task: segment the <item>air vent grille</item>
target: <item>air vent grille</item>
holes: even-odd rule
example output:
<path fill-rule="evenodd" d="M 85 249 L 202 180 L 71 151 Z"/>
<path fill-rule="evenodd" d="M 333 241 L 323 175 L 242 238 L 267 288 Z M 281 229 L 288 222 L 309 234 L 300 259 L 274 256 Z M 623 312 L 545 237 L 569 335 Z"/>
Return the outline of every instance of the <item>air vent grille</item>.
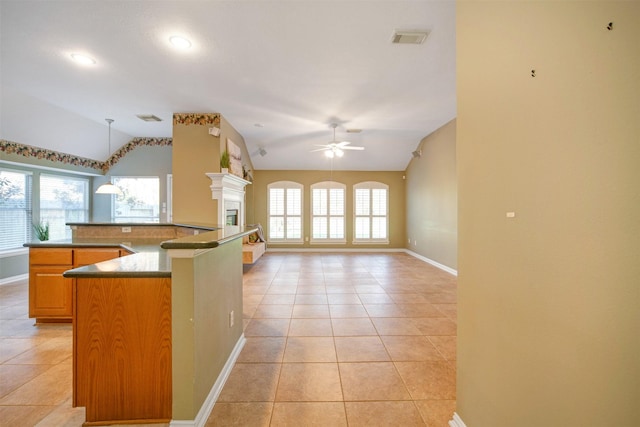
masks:
<path fill-rule="evenodd" d="M 392 38 L 392 43 L 397 44 L 422 44 L 426 39 L 429 33 L 425 31 L 395 31 Z"/>
<path fill-rule="evenodd" d="M 149 115 L 139 114 L 141 115 L 137 115 L 137 117 L 144 121 L 149 122 L 158 122 L 162 121 L 162 119 L 154 115 Z"/>

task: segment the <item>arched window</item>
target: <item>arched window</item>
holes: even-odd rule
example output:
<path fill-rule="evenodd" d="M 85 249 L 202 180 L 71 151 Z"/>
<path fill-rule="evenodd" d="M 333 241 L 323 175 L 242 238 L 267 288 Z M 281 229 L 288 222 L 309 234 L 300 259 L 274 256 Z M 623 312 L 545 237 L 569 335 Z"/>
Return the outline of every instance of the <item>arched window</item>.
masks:
<path fill-rule="evenodd" d="M 345 192 L 346 186 L 340 183 L 331 181 L 326 181 L 311 185 L 311 207 L 312 211 L 311 216 L 311 243 L 345 243 Z"/>
<path fill-rule="evenodd" d="M 354 243 L 389 243 L 388 232 L 388 185 L 378 182 L 362 182 L 354 186 Z"/>
<path fill-rule="evenodd" d="M 267 234 L 269 242 L 296 243 L 302 243 L 302 215 L 303 185 L 295 182 L 287 181 L 281 181 L 268 184 L 268 225 Z"/>

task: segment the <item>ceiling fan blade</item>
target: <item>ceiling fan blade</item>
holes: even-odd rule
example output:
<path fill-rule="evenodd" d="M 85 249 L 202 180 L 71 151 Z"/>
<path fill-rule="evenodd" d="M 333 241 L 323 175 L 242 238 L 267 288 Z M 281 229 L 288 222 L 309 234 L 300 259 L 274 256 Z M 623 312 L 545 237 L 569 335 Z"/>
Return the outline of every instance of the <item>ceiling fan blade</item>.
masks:
<path fill-rule="evenodd" d="M 324 147 L 326 148 L 322 148 L 311 150 L 309 151 L 312 152 L 326 151 L 331 149 L 328 147 Z"/>
<path fill-rule="evenodd" d="M 344 146 L 340 148 L 343 150 L 364 150 L 365 148 L 366 147 L 352 146 L 354 147 Z"/>

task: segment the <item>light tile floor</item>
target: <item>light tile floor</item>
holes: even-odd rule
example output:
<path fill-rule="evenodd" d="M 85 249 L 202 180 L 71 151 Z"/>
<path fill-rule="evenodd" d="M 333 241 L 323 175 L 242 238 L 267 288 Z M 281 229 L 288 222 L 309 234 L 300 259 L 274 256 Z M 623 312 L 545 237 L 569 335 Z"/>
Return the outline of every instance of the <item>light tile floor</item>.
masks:
<path fill-rule="evenodd" d="M 332 253 L 266 253 L 255 265 L 244 269 L 244 320 L 247 342 L 207 422 L 207 426 L 447 426 L 455 409 L 456 278 L 405 253 Z M 84 420 L 84 408 L 71 408 L 71 326 L 67 324 L 47 324 L 36 326 L 28 316 L 28 283 L 24 281 L 0 286 L 0 426 L 79 427 Z"/>
<path fill-rule="evenodd" d="M 0 427 L 33 426 L 45 427 L 62 426 L 81 426 L 85 418 L 84 408 L 72 408 L 72 331 L 71 324 L 46 324 L 34 326 L 34 320 L 28 318 L 28 280 L 0 286 Z"/>
<path fill-rule="evenodd" d="M 246 343 L 208 421 L 207 426 L 447 426 L 455 409 L 456 309 L 456 277 L 403 253 L 330 254 L 320 253 L 267 253 L 253 266 L 244 270 L 244 314 Z"/>

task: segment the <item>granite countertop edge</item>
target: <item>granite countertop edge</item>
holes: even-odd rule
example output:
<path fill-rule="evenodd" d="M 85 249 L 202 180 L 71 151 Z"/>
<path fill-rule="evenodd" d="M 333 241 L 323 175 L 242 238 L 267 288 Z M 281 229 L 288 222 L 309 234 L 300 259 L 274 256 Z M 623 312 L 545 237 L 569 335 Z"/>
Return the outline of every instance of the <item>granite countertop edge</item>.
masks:
<path fill-rule="evenodd" d="M 214 228 L 209 231 L 190 236 L 164 241 L 145 238 L 128 240 L 109 238 L 88 238 L 73 240 L 69 239 L 65 240 L 25 243 L 24 247 L 35 248 L 69 248 L 118 247 L 132 252 L 132 254 L 95 264 L 79 267 L 65 271 L 62 276 L 72 278 L 150 278 L 171 277 L 171 260 L 168 252 L 177 249 L 212 249 L 257 231 L 257 227 L 249 225 L 225 237 L 224 229 Z"/>

